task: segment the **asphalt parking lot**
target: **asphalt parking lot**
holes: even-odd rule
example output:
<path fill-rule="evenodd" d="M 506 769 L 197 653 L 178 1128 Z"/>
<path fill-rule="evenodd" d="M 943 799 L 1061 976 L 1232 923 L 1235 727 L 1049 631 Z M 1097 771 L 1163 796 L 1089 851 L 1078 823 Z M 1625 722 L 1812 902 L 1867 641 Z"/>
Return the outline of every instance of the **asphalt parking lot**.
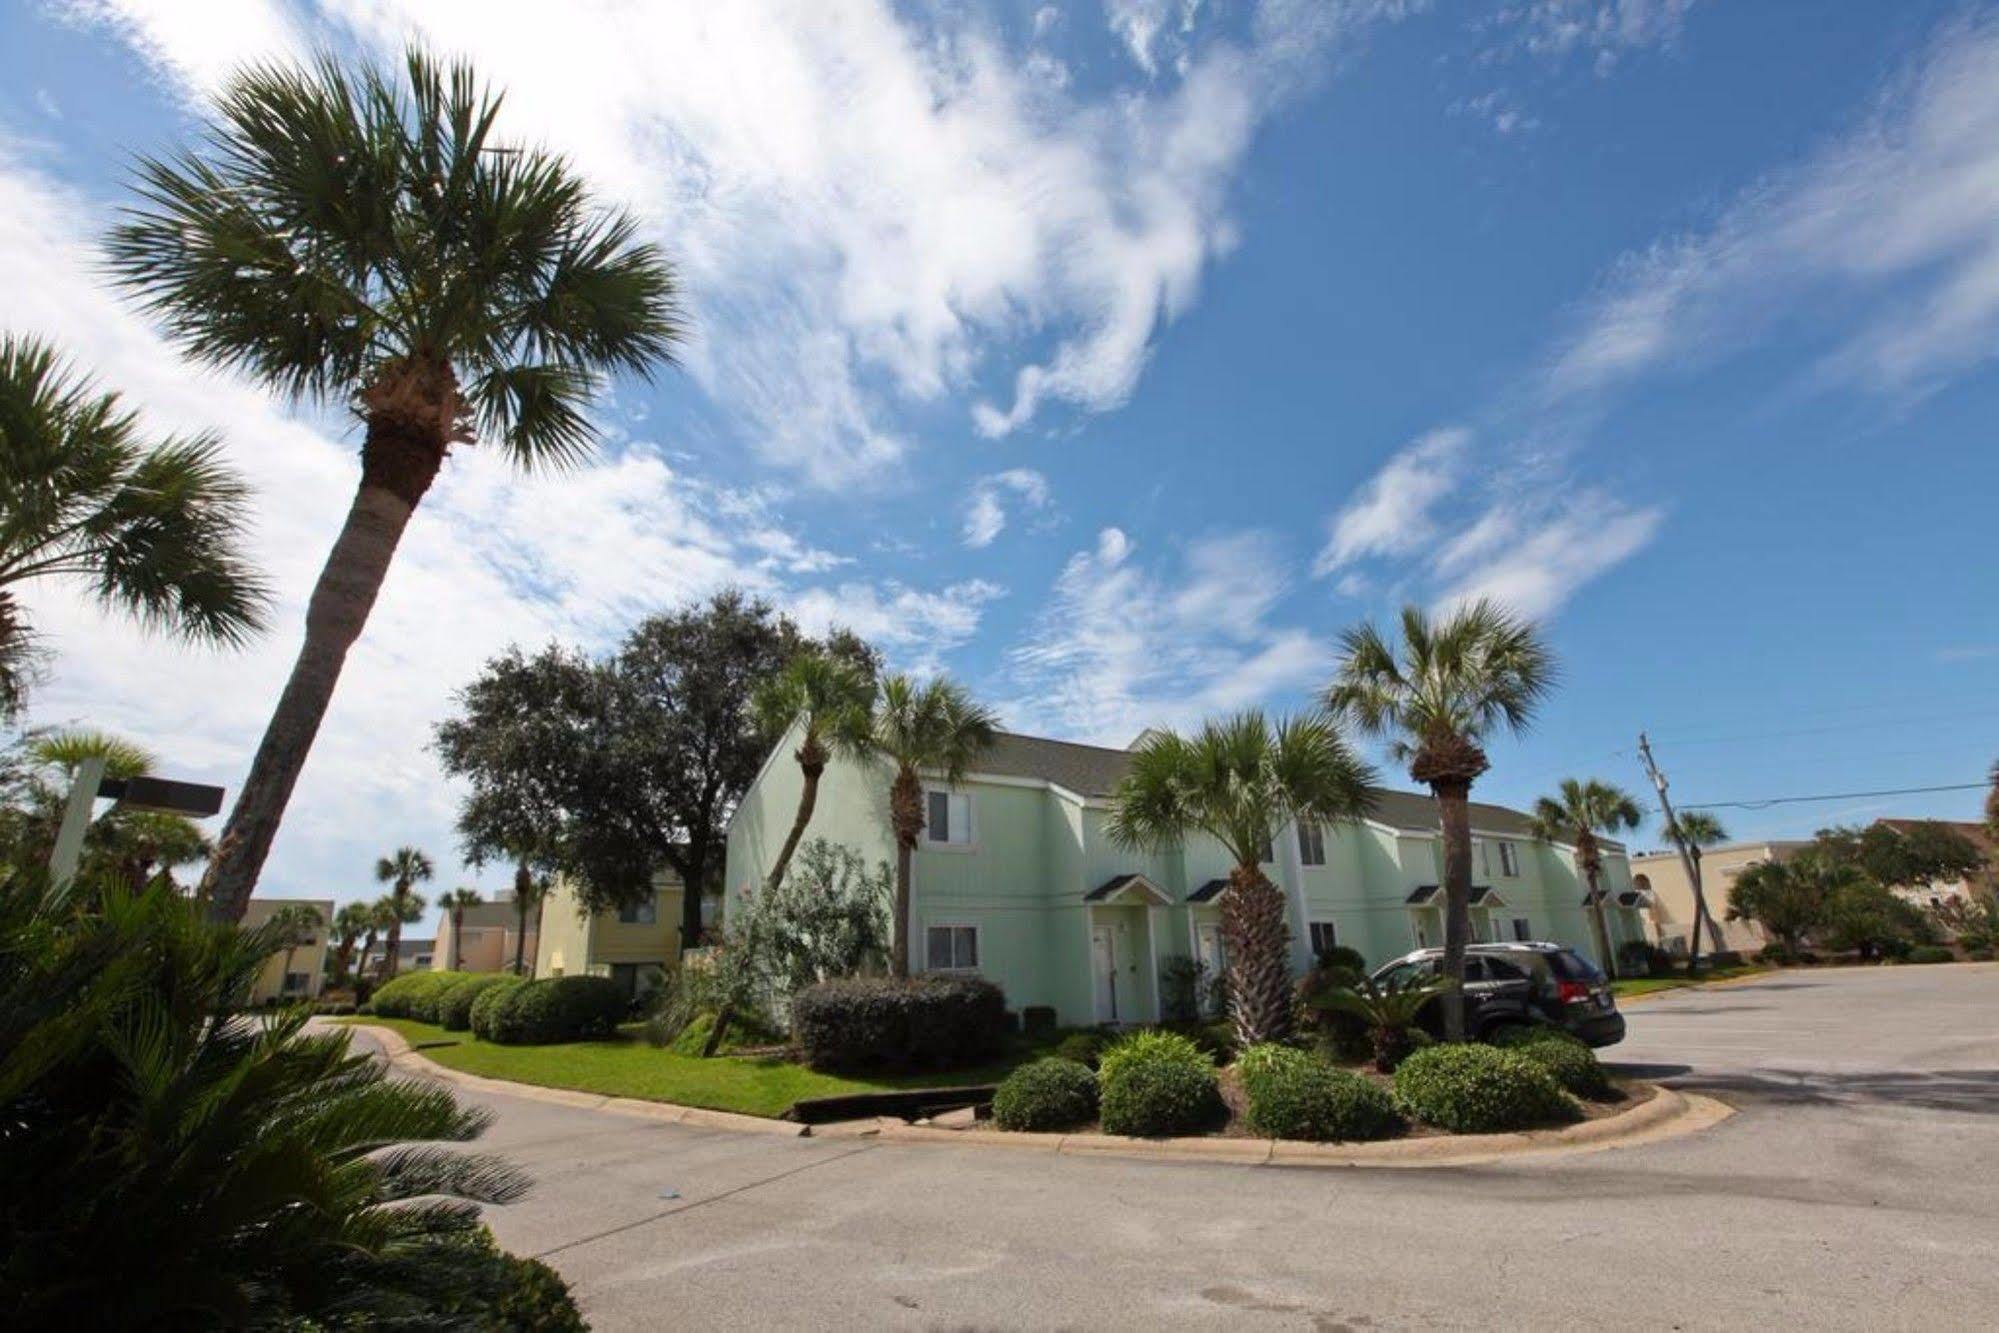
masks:
<path fill-rule="evenodd" d="M 1790 972 L 1767 982 L 1661 996 L 1629 1007 L 1630 1038 L 1604 1055 L 1640 1073 L 1723 1097 L 1740 1113 L 1692 1138 L 1585 1155 L 1428 1170 L 1247 1167 L 1070 1158 L 999 1149 L 766 1137 L 683 1127 L 509 1097 L 483 1097 L 500 1115 L 485 1144 L 530 1168 L 540 1183 L 527 1200 L 489 1215 L 508 1247 L 544 1256 L 573 1281 L 596 1327 L 1247 1327 L 1345 1329 L 1523 1326 L 1989 1328 L 1999 1324 L 1999 964 Z"/>

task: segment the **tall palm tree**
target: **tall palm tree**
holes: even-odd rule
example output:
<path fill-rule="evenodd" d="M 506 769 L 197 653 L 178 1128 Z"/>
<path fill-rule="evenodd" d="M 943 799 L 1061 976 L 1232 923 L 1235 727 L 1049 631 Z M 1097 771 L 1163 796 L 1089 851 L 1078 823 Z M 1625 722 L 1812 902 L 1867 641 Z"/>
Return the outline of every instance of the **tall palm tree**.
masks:
<path fill-rule="evenodd" d="M 1562 779 L 1556 796 L 1538 798 L 1532 816 L 1535 836 L 1550 842 L 1567 842 L 1574 847 L 1576 864 L 1585 880 L 1599 952 L 1607 972 L 1615 977 L 1617 969 L 1600 887 L 1602 856 L 1598 835 L 1612 835 L 1636 829 L 1642 820 L 1642 810 L 1633 796 L 1615 786 L 1596 779 Z"/>
<path fill-rule="evenodd" d="M 372 905 L 359 902 L 349 902 L 336 911 L 332 928 L 336 943 L 335 960 L 332 973 L 338 983 L 345 984 L 350 978 L 350 970 L 354 964 L 354 951 L 358 940 L 365 934 L 371 948 L 374 934 L 374 915 Z"/>
<path fill-rule="evenodd" d="M 1724 842 L 1730 836 L 1718 818 L 1705 810 L 1677 811 L 1662 829 L 1664 837 L 1684 848 L 1691 867 L 1691 877 L 1695 906 L 1695 916 L 1691 934 L 1689 964 L 1690 973 L 1698 971 L 1701 957 L 1702 925 L 1705 920 L 1711 945 L 1718 949 L 1721 945 L 1721 932 L 1706 901 L 1701 867 L 1704 849 Z"/>
<path fill-rule="evenodd" d="M 922 775 L 928 772 L 952 786 L 962 779 L 972 763 L 993 744 L 998 720 L 991 710 L 973 700 L 962 686 L 941 677 L 922 684 L 898 673 L 880 680 L 870 709 L 846 717 L 838 743 L 855 754 L 884 762 L 891 768 L 890 821 L 897 848 L 891 972 L 897 978 L 908 978 L 912 857 L 926 822 Z"/>
<path fill-rule="evenodd" d="M 1291 1028 L 1290 936 L 1283 894 L 1261 871 L 1264 849 L 1280 829 L 1294 821 L 1329 823 L 1357 818 L 1372 808 L 1374 771 L 1354 755 L 1331 717 L 1313 714 L 1271 722 L 1259 711 L 1248 711 L 1205 726 L 1189 738 L 1168 731 L 1152 731 L 1133 753 L 1130 770 L 1115 790 L 1105 830 L 1112 843 L 1134 850 L 1157 851 L 1181 844 L 1191 834 L 1202 833 L 1220 843 L 1235 863 L 1222 903 L 1222 928 L 1228 960 L 1226 985 L 1232 1021 L 1243 1046 L 1283 1038 Z"/>
<path fill-rule="evenodd" d="M 73 369 L 44 341 L 0 334 L 0 717 L 18 710 L 33 675 L 33 630 L 16 596 L 17 586 L 37 578 L 66 576 L 84 582 L 100 604 L 195 641 L 239 645 L 262 626 L 269 594 L 240 549 L 251 492 L 239 475 L 222 462 L 220 444 L 211 437 L 144 439 L 136 416 Z"/>
<path fill-rule="evenodd" d="M 1496 728 L 1523 731 L 1557 676 L 1552 655 L 1532 624 L 1482 599 L 1434 620 L 1418 607 L 1405 607 L 1401 617 L 1402 640 L 1399 653 L 1372 623 L 1350 629 L 1342 636 L 1343 660 L 1326 696 L 1329 707 L 1371 734 L 1389 739 L 1392 757 L 1408 764 L 1412 778 L 1429 786 L 1439 805 L 1446 903 L 1444 974 L 1457 985 L 1444 999 L 1447 1038 L 1463 1040 L 1464 955 L 1470 932 L 1469 904 L 1471 849 L 1468 806 L 1471 786 L 1490 766 L 1484 745 Z"/>
<path fill-rule="evenodd" d="M 830 745 L 856 731 L 858 721 L 866 716 L 873 690 L 873 681 L 857 664 L 814 647 L 797 654 L 779 674 L 763 682 L 752 697 L 752 712 L 759 728 L 773 736 L 780 736 L 796 725 L 803 727 L 799 746 L 794 755 L 804 780 L 793 824 L 767 875 L 765 888 L 774 890 L 782 881 L 790 861 L 814 813 L 819 783 L 831 756 Z"/>
<path fill-rule="evenodd" d="M 492 137 L 501 102 L 468 67 L 410 50 L 400 73 L 373 67 L 352 73 L 328 58 L 302 68 L 260 64 L 236 75 L 219 96 L 201 149 L 139 162 L 138 199 L 108 243 L 112 272 L 190 355 L 244 373 L 293 398 L 349 406 L 362 422 L 361 481 L 307 608 L 304 642 L 228 821 L 202 888 L 218 919 L 240 919 L 350 649 L 364 625 L 403 532 L 453 445 L 488 444 L 523 468 L 571 464 L 587 456 L 596 435 L 585 411 L 609 372 L 649 375 L 680 339 L 674 274 L 627 213 L 598 206 L 568 162 L 537 146 L 504 147 Z"/>
<path fill-rule="evenodd" d="M 361 947 L 360 962 L 356 973 L 365 974 L 369 956 L 373 953 L 377 939 L 383 932 L 387 931 L 398 918 L 396 909 L 388 897 L 385 896 L 365 905 L 367 920 L 366 934 Z M 379 979 L 387 962 L 386 957 L 382 963 L 377 964 L 376 971 Z"/>
<path fill-rule="evenodd" d="M 425 853 L 413 846 L 402 846 L 391 855 L 378 860 L 375 870 L 376 881 L 392 886 L 382 901 L 388 908 L 387 937 L 383 973 L 385 979 L 395 976 L 399 968 L 399 948 L 402 926 L 420 920 L 427 906 L 425 898 L 414 891 L 415 884 L 432 879 L 434 872 L 433 863 Z"/>
<path fill-rule="evenodd" d="M 514 882 L 513 901 L 517 916 L 516 944 L 513 965 L 514 975 L 527 975 L 527 969 L 524 956 L 525 932 L 530 913 L 535 914 L 538 924 L 542 906 L 553 884 L 547 875 L 534 873 L 523 860 L 517 865 Z"/>
<path fill-rule="evenodd" d="M 476 888 L 461 886 L 449 891 L 440 898 L 440 905 L 449 914 L 453 929 L 453 941 L 452 956 L 444 962 L 446 971 L 458 969 L 462 963 L 463 942 L 462 937 L 464 913 L 469 908 L 481 905 L 484 900 Z"/>
<path fill-rule="evenodd" d="M 274 912 L 263 928 L 266 942 L 283 951 L 283 964 L 280 976 L 280 995 L 284 994 L 284 984 L 290 977 L 296 950 L 313 938 L 313 934 L 325 924 L 317 909 L 309 904 L 291 903 Z"/>

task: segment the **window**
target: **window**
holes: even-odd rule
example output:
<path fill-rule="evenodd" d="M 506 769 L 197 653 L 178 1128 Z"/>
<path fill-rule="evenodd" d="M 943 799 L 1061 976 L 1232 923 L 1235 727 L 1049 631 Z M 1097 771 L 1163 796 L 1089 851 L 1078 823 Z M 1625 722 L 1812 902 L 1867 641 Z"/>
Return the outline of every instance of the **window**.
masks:
<path fill-rule="evenodd" d="M 1508 877 L 1519 877 L 1520 871 L 1516 844 L 1511 842 L 1503 841 L 1498 844 L 1499 848 L 1502 874 Z"/>
<path fill-rule="evenodd" d="M 1529 919 L 1517 917 L 1512 919 L 1513 936 L 1516 941 L 1523 942 L 1531 941 L 1532 935 Z"/>
<path fill-rule="evenodd" d="M 309 974 L 301 972 L 287 972 L 284 979 L 283 988 L 286 993 L 304 992 L 308 989 L 310 980 Z"/>
<path fill-rule="evenodd" d="M 618 918 L 622 924 L 637 925 L 652 925 L 657 923 L 657 898 L 655 894 L 640 902 L 623 906 L 619 909 Z"/>
<path fill-rule="evenodd" d="M 1489 845 L 1484 839 L 1473 839 L 1474 855 L 1478 873 L 1482 876 L 1490 876 L 1490 854 Z"/>
<path fill-rule="evenodd" d="M 1314 957 L 1324 956 L 1338 946 L 1337 930 L 1334 922 L 1327 920 L 1315 920 L 1308 923 L 1310 947 Z"/>
<path fill-rule="evenodd" d="M 1306 866 L 1324 866 L 1325 860 L 1323 830 L 1315 821 L 1300 821 L 1297 827 L 1298 846 L 1301 863 Z"/>
<path fill-rule="evenodd" d="M 927 792 L 926 837 L 928 842 L 954 846 L 969 846 L 973 840 L 970 795 L 939 790 Z"/>
<path fill-rule="evenodd" d="M 971 971 L 979 966 L 978 927 L 966 925 L 929 926 L 926 933 L 926 955 L 928 969 L 934 971 Z"/>

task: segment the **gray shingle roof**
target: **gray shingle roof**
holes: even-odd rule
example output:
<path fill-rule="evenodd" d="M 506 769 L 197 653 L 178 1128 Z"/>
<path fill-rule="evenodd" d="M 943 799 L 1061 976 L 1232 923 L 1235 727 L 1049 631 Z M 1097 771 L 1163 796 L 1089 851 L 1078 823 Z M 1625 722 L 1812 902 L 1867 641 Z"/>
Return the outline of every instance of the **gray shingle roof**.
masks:
<path fill-rule="evenodd" d="M 994 746 L 971 766 L 979 774 L 1043 780 L 1083 797 L 1108 797 L 1128 770 L 1131 756 L 1129 751 L 1003 732 L 997 734 Z M 1393 827 L 1434 832 L 1438 826 L 1437 804 L 1432 796 L 1378 787 L 1374 818 Z M 1521 812 L 1489 803 L 1471 802 L 1470 821 L 1475 829 L 1532 838 L 1531 818 Z"/>

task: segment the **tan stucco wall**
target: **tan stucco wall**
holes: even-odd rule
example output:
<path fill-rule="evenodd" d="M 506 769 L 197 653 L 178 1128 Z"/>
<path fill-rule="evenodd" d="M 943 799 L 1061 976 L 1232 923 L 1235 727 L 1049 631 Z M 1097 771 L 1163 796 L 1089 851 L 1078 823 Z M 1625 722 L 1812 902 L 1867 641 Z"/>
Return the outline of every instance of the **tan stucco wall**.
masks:
<path fill-rule="evenodd" d="M 667 871 L 656 878 L 654 922 L 645 924 L 620 922 L 616 913 L 602 913 L 590 918 L 583 912 L 572 880 L 560 875 L 545 902 L 535 953 L 537 976 L 576 975 L 605 971 L 612 962 L 657 963 L 670 967 L 678 961 L 682 893 L 680 883 Z"/>
<path fill-rule="evenodd" d="M 262 926 L 282 907 L 296 905 L 310 906 L 319 913 L 322 924 L 313 934 L 312 943 L 300 946 L 292 956 L 290 971 L 306 974 L 308 980 L 304 991 L 294 993 L 293 998 L 316 998 L 324 987 L 329 953 L 329 926 L 335 911 L 333 900 L 251 898 L 240 924 L 247 930 Z M 253 1005 L 281 997 L 286 966 L 284 953 L 280 952 L 268 959 L 258 977 L 251 999 Z"/>
<path fill-rule="evenodd" d="M 1768 942 L 1764 931 L 1752 921 L 1727 921 L 1730 889 L 1735 879 L 1749 866 L 1775 859 L 1786 859 L 1808 844 L 1794 841 L 1767 841 L 1730 844 L 1707 849 L 1701 860 L 1703 888 L 1710 914 L 1721 932 L 1720 948 L 1750 954 Z M 1651 928 L 1653 939 L 1663 944 L 1689 938 L 1695 913 L 1692 886 L 1677 851 L 1649 853 L 1631 858 L 1629 867 L 1635 882 L 1641 875 L 1652 893 Z"/>

